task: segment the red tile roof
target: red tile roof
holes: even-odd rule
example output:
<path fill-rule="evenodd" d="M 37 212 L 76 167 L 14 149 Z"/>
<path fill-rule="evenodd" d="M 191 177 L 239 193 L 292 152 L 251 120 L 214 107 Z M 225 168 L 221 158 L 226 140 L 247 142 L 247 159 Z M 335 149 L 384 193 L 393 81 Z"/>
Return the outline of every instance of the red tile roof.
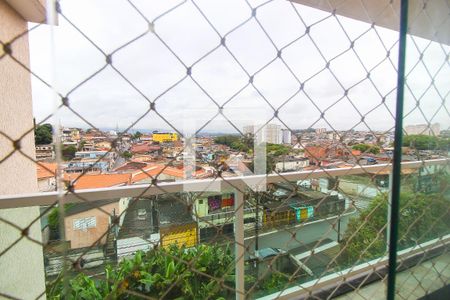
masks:
<path fill-rule="evenodd" d="M 74 188 L 79 190 L 80 189 L 88 189 L 109 187 L 125 185 L 130 184 L 131 174 L 85 174 L 84 175 L 78 174 L 64 174 L 64 180 L 67 181 L 74 182 Z"/>
<path fill-rule="evenodd" d="M 145 153 L 153 151 L 156 151 L 161 149 L 161 147 L 157 145 L 143 144 L 135 144 L 137 145 L 133 145 L 130 150 L 133 153 Z"/>
<path fill-rule="evenodd" d="M 57 165 L 56 163 L 46 163 L 40 162 L 38 163 L 37 164 L 37 177 L 38 179 L 42 179 L 46 178 L 53 177 L 56 175 Z"/>
<path fill-rule="evenodd" d="M 133 183 L 135 183 L 148 178 L 155 177 L 160 173 L 166 175 L 177 178 L 184 178 L 185 174 L 184 173 L 184 168 L 177 168 L 168 166 L 166 167 L 161 164 L 150 164 L 144 168 L 133 173 L 131 181 Z M 203 176 L 207 173 L 203 168 L 194 172 L 194 177 L 199 177 Z"/>

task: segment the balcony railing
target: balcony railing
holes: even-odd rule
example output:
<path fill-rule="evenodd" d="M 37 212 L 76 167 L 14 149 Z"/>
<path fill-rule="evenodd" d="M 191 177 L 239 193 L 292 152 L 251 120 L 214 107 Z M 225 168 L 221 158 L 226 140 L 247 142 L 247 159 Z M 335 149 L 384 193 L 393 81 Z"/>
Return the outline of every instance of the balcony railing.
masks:
<path fill-rule="evenodd" d="M 450 224 L 449 166 L 450 110 L 448 103 L 450 8 L 448 1 L 405 0 L 315 1 L 211 1 L 194 0 L 154 3 L 135 0 L 99 1 L 43 0 L 0 0 L 0 288 L 0 297 L 33 299 L 170 298 L 202 299 L 217 298 L 253 299 L 330 298 L 344 294 L 372 298 L 365 286 L 374 282 L 377 294 L 384 288 L 387 299 L 420 297 L 448 285 Z M 36 171 L 43 177 L 45 182 L 36 181 Z M 102 188 L 83 189 L 83 184 Z M 103 182 L 93 179 L 107 175 Z"/>
<path fill-rule="evenodd" d="M 256 253 L 254 241 L 259 238 L 259 244 L 263 243 L 264 236 L 276 232 L 289 232 L 297 230 L 298 234 L 307 233 L 307 227 L 313 227 L 320 223 L 324 223 L 333 228 L 342 219 L 348 221 L 348 217 L 355 217 L 360 211 L 354 208 L 354 203 L 341 214 L 328 217 L 318 218 L 297 224 L 292 224 L 285 227 L 275 227 L 268 231 L 264 231 L 260 228 L 259 237 L 253 232 L 245 231 L 244 217 L 247 210 L 244 198 L 248 187 L 259 184 L 264 177 L 268 185 L 280 182 L 301 182 L 308 179 L 344 177 L 350 175 L 356 175 L 375 174 L 380 171 L 391 172 L 392 164 L 381 164 L 343 168 L 262 175 L 196 180 L 176 182 L 164 182 L 153 185 L 137 185 L 87 190 L 66 191 L 62 194 L 55 192 L 0 196 L 0 209 L 34 206 L 52 207 L 63 199 L 65 204 L 74 203 L 89 203 L 94 207 L 106 199 L 146 199 L 150 196 L 174 194 L 178 194 L 188 191 L 192 193 L 216 192 L 226 190 L 235 192 L 235 201 L 232 215 L 225 213 L 234 230 L 229 237 L 234 245 L 235 285 L 236 299 L 246 294 L 247 259 Z M 351 268 L 336 271 L 332 268 L 319 277 L 302 282 L 276 292 L 271 295 L 264 296 L 264 299 L 301 297 L 318 293 L 335 296 L 353 289 L 341 288 L 347 284 L 361 288 L 365 284 L 378 280 L 387 273 L 388 265 L 388 256 L 382 256 L 367 262 L 355 264 Z M 444 252 L 450 241 L 449 235 L 445 235 L 403 250 L 399 252 L 399 258 L 402 270 Z M 63 257 L 70 262 L 76 261 L 83 257 L 86 270 L 102 265 L 107 262 L 101 253 L 91 252 L 87 257 L 85 251 L 80 251 Z M 422 161 L 402 162 L 402 169 L 416 170 L 435 166 L 448 167 L 449 159 L 435 159 Z M 128 257 L 139 250 L 149 249 L 155 245 L 147 242 L 143 244 L 135 243 L 129 247 L 133 247 L 133 251 L 128 253 Z M 49 271 L 48 275 L 56 275 L 55 270 L 62 270 L 65 261 L 53 262 L 49 264 L 53 271 Z M 323 246 L 318 243 L 312 247 L 301 250 L 310 255 L 301 255 L 298 257 L 309 257 Z M 315 236 L 320 241 L 329 238 L 329 232 L 322 236 Z M 287 250 L 298 254 L 299 249 Z M 211 226 L 220 227 L 212 221 Z M 337 236 L 337 242 L 343 236 L 341 232 L 341 237 Z M 430 198 L 430 207 L 434 200 Z M 250 209 L 254 215 L 256 209 Z M 335 231 L 338 229 L 328 229 L 328 231 Z"/>

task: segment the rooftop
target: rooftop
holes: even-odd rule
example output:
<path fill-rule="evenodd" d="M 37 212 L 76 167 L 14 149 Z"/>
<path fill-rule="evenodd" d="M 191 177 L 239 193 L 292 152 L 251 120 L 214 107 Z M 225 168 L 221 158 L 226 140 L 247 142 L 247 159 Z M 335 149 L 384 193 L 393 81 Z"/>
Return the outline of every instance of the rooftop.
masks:
<path fill-rule="evenodd" d="M 50 163 L 40 162 L 36 165 L 37 173 L 37 178 L 39 179 L 43 179 L 51 177 L 55 177 L 57 168 L 57 163 Z"/>
<path fill-rule="evenodd" d="M 64 180 L 68 182 L 72 183 L 75 190 L 88 189 L 101 188 L 117 186 L 121 186 L 129 184 L 131 179 L 131 174 L 82 174 L 84 175 L 73 173 L 75 174 L 70 174 L 66 173 L 64 176 Z"/>

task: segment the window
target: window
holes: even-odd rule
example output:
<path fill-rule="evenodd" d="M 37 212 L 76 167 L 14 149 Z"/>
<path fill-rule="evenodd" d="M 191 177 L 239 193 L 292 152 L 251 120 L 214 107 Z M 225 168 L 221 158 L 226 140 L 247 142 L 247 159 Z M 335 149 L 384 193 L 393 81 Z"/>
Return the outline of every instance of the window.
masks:
<path fill-rule="evenodd" d="M 96 226 L 96 217 L 86 217 L 88 218 L 74 219 L 73 222 L 73 229 L 76 230 L 81 230 L 85 231 L 89 228 L 95 228 Z"/>
<path fill-rule="evenodd" d="M 146 218 L 146 210 L 144 209 L 138 209 L 137 214 L 137 219 L 140 220 L 145 220 Z"/>

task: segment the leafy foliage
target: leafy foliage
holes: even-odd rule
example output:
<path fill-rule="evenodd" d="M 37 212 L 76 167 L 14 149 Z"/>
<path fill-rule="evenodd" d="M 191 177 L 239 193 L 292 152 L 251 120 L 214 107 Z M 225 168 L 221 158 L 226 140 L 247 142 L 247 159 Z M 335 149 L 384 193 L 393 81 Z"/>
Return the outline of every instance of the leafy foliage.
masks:
<path fill-rule="evenodd" d="M 448 233 L 450 230 L 450 213 L 448 209 L 450 202 L 442 193 L 429 194 L 415 193 L 402 193 L 400 199 L 399 248 L 404 249 Z M 386 230 L 388 207 L 388 193 L 382 193 L 375 197 L 367 208 L 362 211 L 358 218 L 351 219 L 341 245 L 346 246 L 339 258 L 340 263 L 346 266 L 354 264 L 361 261 L 366 261 L 383 255 L 386 250 Z"/>
<path fill-rule="evenodd" d="M 82 151 L 84 147 L 87 142 L 84 140 L 83 140 L 79 143 L 78 150 L 78 151 Z"/>
<path fill-rule="evenodd" d="M 225 278 L 224 284 L 234 289 L 233 262 L 233 257 L 229 248 L 225 248 L 215 245 L 199 245 L 196 247 L 187 249 L 174 246 L 169 249 L 155 249 L 145 253 L 139 252 L 131 259 L 124 260 L 115 268 L 108 265 L 105 269 L 105 278 L 101 279 L 90 278 L 81 273 L 69 281 L 67 289 L 64 294 L 64 285 L 61 276 L 47 288 L 47 295 L 49 299 L 142 299 L 132 295 L 129 291 L 156 298 L 177 299 L 202 299 L 226 297 L 230 292 L 222 287 L 220 282 L 211 278 Z"/>
<path fill-rule="evenodd" d="M 48 216 L 48 224 L 51 230 L 58 230 L 59 228 L 59 221 L 60 223 L 59 216 L 59 209 L 58 207 L 54 207 L 50 212 Z M 70 208 L 76 205 L 77 204 L 71 203 L 67 204 L 66 203 L 64 207 L 65 211 L 66 211 Z"/>
<path fill-rule="evenodd" d="M 139 131 L 138 131 L 132 135 L 132 138 L 135 140 L 141 139 L 140 138 L 142 135 L 143 134 Z"/>
<path fill-rule="evenodd" d="M 253 148 L 253 139 L 250 137 L 242 137 L 235 135 L 225 135 L 214 138 L 214 142 L 217 144 L 225 145 L 237 151 L 246 152 L 250 152 Z"/>
<path fill-rule="evenodd" d="M 403 137 L 403 146 L 414 148 L 418 150 L 446 150 L 450 148 L 450 138 L 442 138 L 434 136 L 422 135 L 408 135 Z"/>
<path fill-rule="evenodd" d="M 41 145 L 50 144 L 54 141 L 52 136 L 53 132 L 53 128 L 51 124 L 45 123 L 47 124 L 39 125 L 37 126 L 34 132 L 35 134 L 35 144 L 37 145 Z"/>
<path fill-rule="evenodd" d="M 65 160 L 70 160 L 74 158 L 77 151 L 77 147 L 73 146 L 74 145 L 65 146 L 63 145 L 61 149 L 62 155 Z"/>
<path fill-rule="evenodd" d="M 291 151 L 291 147 L 279 144 L 274 144 L 268 143 L 267 146 L 267 153 L 273 155 L 271 156 L 277 157 L 289 154 Z"/>
<path fill-rule="evenodd" d="M 363 153 L 369 153 L 376 154 L 380 153 L 380 147 L 372 145 L 366 144 L 357 144 L 352 147 L 353 150 L 358 150 L 362 152 Z"/>
<path fill-rule="evenodd" d="M 289 282 L 289 278 L 285 275 L 278 273 L 274 273 L 267 277 L 268 278 L 263 281 L 262 286 L 262 291 L 263 289 L 265 293 L 272 293 L 277 292 L 284 289 L 288 283 Z"/>
<path fill-rule="evenodd" d="M 128 159 L 132 158 L 132 153 L 128 151 L 124 151 L 121 155 L 123 158 Z"/>

